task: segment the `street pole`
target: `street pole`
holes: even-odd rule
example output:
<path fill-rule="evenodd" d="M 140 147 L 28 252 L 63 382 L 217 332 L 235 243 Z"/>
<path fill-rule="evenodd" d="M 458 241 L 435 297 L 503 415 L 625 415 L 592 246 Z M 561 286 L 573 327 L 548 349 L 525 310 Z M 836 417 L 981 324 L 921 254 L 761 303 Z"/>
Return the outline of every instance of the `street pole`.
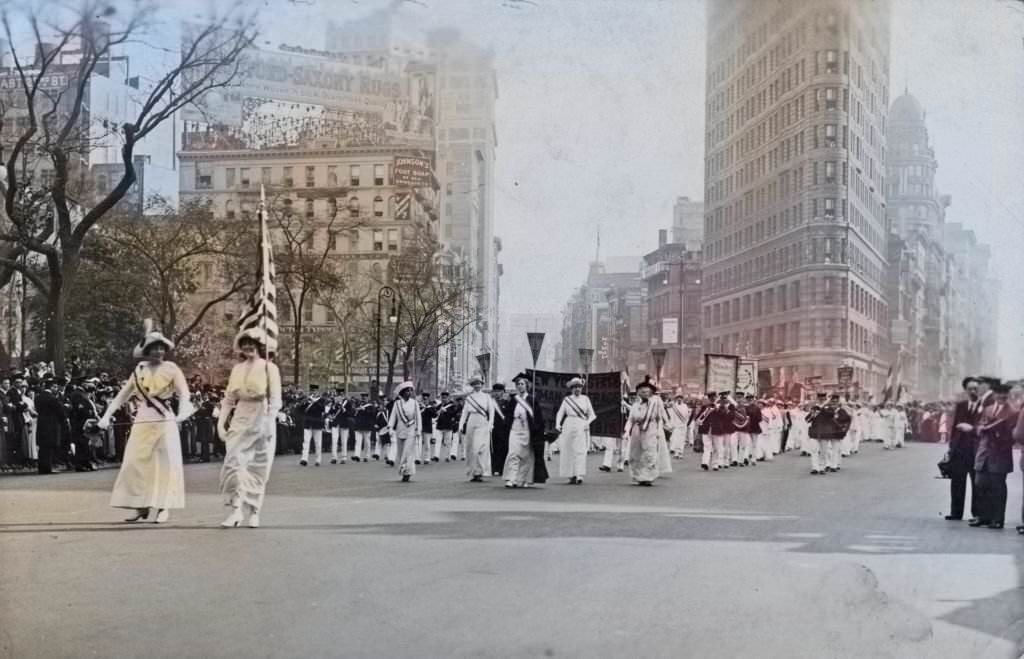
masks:
<path fill-rule="evenodd" d="M 382 347 L 381 342 L 382 308 L 384 298 L 392 299 L 392 308 L 394 312 L 394 301 L 395 292 L 390 286 L 384 286 L 379 289 L 377 298 L 376 319 L 376 365 L 375 374 L 376 382 L 372 396 L 373 401 L 379 400 L 380 396 L 381 382 L 381 351 Z M 391 317 L 395 317 L 393 312 Z"/>

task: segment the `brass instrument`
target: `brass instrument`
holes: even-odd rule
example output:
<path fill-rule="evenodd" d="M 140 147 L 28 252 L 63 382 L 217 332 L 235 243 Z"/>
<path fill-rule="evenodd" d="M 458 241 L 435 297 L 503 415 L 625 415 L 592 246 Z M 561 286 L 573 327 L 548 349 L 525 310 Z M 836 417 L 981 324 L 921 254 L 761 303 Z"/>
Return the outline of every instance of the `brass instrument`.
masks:
<path fill-rule="evenodd" d="M 744 407 L 737 406 L 733 413 L 733 423 L 737 429 L 745 427 L 749 421 L 749 418 Z"/>
<path fill-rule="evenodd" d="M 713 406 L 709 406 L 702 412 L 695 422 L 698 427 L 703 423 L 715 408 Z"/>

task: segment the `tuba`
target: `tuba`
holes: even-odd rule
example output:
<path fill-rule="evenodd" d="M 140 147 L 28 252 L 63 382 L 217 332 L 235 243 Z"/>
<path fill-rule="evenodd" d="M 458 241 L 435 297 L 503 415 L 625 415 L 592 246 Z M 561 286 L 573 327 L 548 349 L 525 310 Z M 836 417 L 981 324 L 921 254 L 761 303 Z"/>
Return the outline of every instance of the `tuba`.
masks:
<path fill-rule="evenodd" d="M 733 413 L 733 423 L 737 429 L 745 427 L 749 420 L 746 410 L 741 406 L 737 406 Z"/>

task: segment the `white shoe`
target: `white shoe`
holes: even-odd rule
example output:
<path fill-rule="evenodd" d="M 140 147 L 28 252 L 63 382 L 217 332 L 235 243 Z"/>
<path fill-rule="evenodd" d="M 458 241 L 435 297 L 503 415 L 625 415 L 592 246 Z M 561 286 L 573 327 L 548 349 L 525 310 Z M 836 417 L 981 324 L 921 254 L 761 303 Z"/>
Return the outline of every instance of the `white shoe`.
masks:
<path fill-rule="evenodd" d="M 260 526 L 259 513 L 252 513 L 249 518 L 248 523 L 248 528 L 259 528 Z"/>
<path fill-rule="evenodd" d="M 153 523 L 160 524 L 165 523 L 169 521 L 169 509 L 160 509 Z"/>
<path fill-rule="evenodd" d="M 233 508 L 232 512 L 227 517 L 220 525 L 223 528 L 233 528 L 238 527 L 241 522 L 243 517 L 240 508 Z"/>

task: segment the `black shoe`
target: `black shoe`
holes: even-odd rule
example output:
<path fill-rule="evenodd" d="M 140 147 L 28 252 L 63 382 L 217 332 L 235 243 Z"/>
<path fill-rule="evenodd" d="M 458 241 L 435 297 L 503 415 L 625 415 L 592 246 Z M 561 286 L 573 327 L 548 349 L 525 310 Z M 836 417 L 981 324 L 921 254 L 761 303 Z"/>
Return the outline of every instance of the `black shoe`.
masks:
<path fill-rule="evenodd" d="M 414 459 L 414 464 L 419 465 L 423 464 L 422 463 L 421 460 L 417 459 L 415 461 Z"/>
<path fill-rule="evenodd" d="M 945 520 L 950 521 L 962 521 L 962 516 L 945 515 Z"/>
<path fill-rule="evenodd" d="M 406 474 L 402 476 L 401 481 L 404 482 L 410 482 L 411 476 L 412 475 Z"/>
<path fill-rule="evenodd" d="M 735 467 L 740 465 L 739 464 L 737 461 L 731 461 L 729 465 Z"/>
<path fill-rule="evenodd" d="M 817 471 L 819 470 L 814 470 L 812 469 L 810 473 L 812 475 L 820 475 L 821 472 Z"/>
<path fill-rule="evenodd" d="M 1003 522 L 993 522 L 989 524 L 988 523 L 987 528 L 995 530 L 1001 530 L 1005 527 Z"/>
<path fill-rule="evenodd" d="M 641 481 L 637 484 L 640 486 L 646 487 L 650 487 L 653 485 L 652 482 L 648 481 Z"/>
<path fill-rule="evenodd" d="M 339 460 L 332 458 L 330 461 L 331 464 L 337 464 Z"/>
<path fill-rule="evenodd" d="M 353 456 L 352 459 L 355 462 L 360 462 L 360 460 L 361 460 L 359 456 Z"/>
<path fill-rule="evenodd" d="M 568 484 L 575 485 L 577 482 L 577 478 L 575 477 L 571 477 L 568 482 Z"/>
<path fill-rule="evenodd" d="M 307 466 L 308 464 L 309 463 L 305 460 L 300 460 L 300 466 Z"/>
<path fill-rule="evenodd" d="M 611 468 L 603 465 L 599 467 L 599 471 L 606 472 L 610 472 L 611 470 Z"/>
<path fill-rule="evenodd" d="M 439 457 L 432 457 L 431 460 L 433 462 L 440 462 Z"/>
<path fill-rule="evenodd" d="M 390 467 L 396 466 L 395 465 L 395 461 L 388 459 L 387 461 L 386 459 L 386 464 Z"/>
<path fill-rule="evenodd" d="M 978 527 L 987 526 L 991 523 L 987 520 L 973 519 L 968 522 L 968 526 L 977 528 Z"/>
<path fill-rule="evenodd" d="M 471 482 L 483 482 L 483 477 L 479 475 L 478 475 L 471 477 Z"/>
<path fill-rule="evenodd" d="M 702 470 L 707 471 L 709 470 L 709 466 L 706 464 L 701 464 L 701 466 Z"/>
<path fill-rule="evenodd" d="M 1019 535 L 1024 535 L 1024 525 L 1016 526 L 1016 530 Z"/>
<path fill-rule="evenodd" d="M 629 466 L 629 460 L 625 460 L 623 464 L 625 465 L 623 466 Z"/>
<path fill-rule="evenodd" d="M 373 459 L 378 461 L 380 460 L 380 456 L 376 454 L 373 454 L 372 457 Z"/>

